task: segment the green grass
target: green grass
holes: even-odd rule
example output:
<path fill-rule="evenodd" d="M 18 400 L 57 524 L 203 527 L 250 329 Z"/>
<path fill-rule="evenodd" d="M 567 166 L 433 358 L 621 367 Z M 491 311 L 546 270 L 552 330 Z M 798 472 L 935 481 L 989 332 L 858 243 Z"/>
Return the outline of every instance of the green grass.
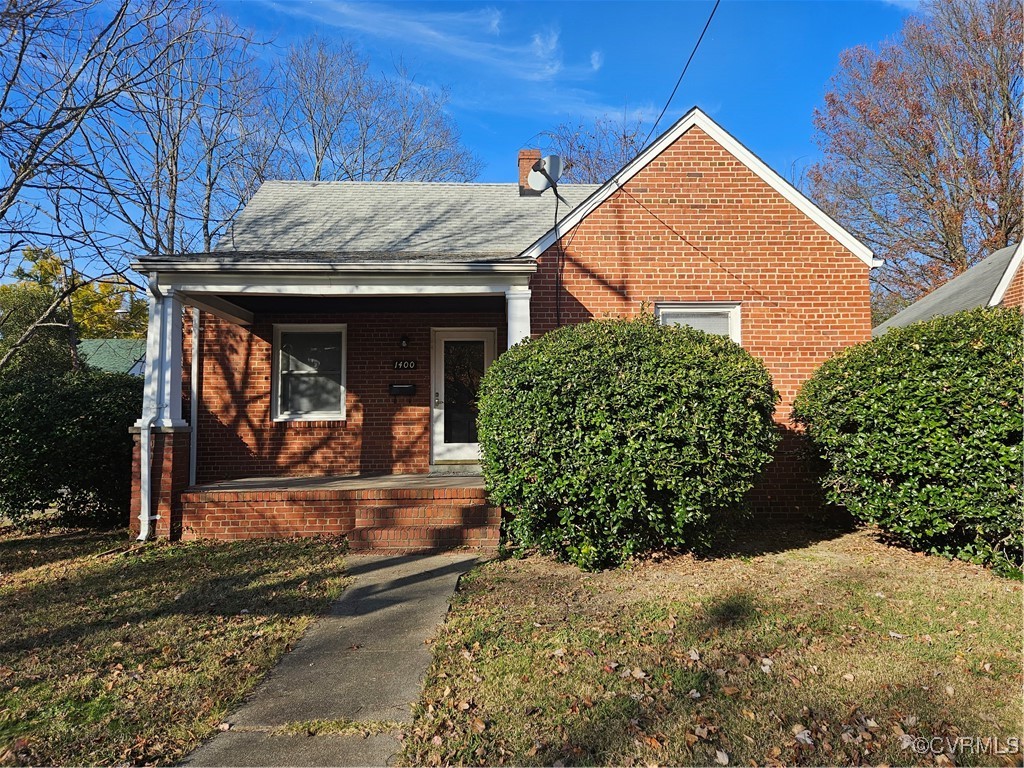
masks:
<path fill-rule="evenodd" d="M 180 759 L 209 735 L 345 586 L 343 547 L 328 539 L 131 546 L 124 533 L 71 533 L 36 535 L 0 534 L 0 701 L 0 764 L 164 764 Z"/>
<path fill-rule="evenodd" d="M 814 537 L 780 530 L 777 542 L 734 546 L 716 558 L 675 557 L 636 565 L 632 569 L 589 574 L 542 557 L 488 563 L 465 577 L 438 642 L 424 696 L 403 757 L 408 764 L 568 765 L 711 764 L 727 759 L 730 765 L 1017 764 L 1021 755 L 921 755 L 905 747 L 906 737 L 1020 737 L 1022 733 L 1021 585 L 976 567 L 887 547 L 867 531 Z"/>

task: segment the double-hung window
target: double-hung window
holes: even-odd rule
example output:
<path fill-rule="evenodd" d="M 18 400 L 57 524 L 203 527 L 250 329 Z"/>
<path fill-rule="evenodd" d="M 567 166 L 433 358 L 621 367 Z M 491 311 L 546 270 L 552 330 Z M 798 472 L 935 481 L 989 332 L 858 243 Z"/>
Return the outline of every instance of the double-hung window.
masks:
<path fill-rule="evenodd" d="M 662 324 L 688 326 L 708 333 L 726 336 L 737 343 L 741 343 L 740 304 L 735 302 L 658 302 L 655 307 L 655 313 Z"/>
<path fill-rule="evenodd" d="M 277 421 L 299 420 L 343 420 L 345 416 L 345 393 L 346 325 L 275 325 L 274 330 L 274 364 L 272 394 L 273 402 L 272 417 Z"/>

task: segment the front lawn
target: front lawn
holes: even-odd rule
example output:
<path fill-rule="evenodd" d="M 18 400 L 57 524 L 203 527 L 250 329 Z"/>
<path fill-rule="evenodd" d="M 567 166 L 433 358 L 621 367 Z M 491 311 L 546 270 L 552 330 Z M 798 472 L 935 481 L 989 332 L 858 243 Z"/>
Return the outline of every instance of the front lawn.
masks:
<path fill-rule="evenodd" d="M 0 759 L 0 764 L 117 764 L 168 763 L 180 758 L 212 733 L 228 713 L 344 587 L 343 549 L 332 540 L 294 540 L 226 543 L 152 544 L 137 548 L 121 533 L 71 533 L 23 536 L 9 533 L 0 535 Z"/>
<path fill-rule="evenodd" d="M 405 759 L 409 764 L 618 765 L 689 764 L 704 765 L 1019 764 L 1020 755 L 993 755 L 1022 733 L 1021 585 L 973 566 L 886 547 L 870 532 L 819 534 L 781 530 L 770 543 L 762 536 L 708 561 L 686 556 L 641 564 L 631 569 L 590 574 L 542 557 L 487 563 L 464 578 L 445 628 L 438 639 L 422 706 L 407 744 Z M 970 747 L 944 748 L 962 737 L 996 737 L 1001 741 Z"/>

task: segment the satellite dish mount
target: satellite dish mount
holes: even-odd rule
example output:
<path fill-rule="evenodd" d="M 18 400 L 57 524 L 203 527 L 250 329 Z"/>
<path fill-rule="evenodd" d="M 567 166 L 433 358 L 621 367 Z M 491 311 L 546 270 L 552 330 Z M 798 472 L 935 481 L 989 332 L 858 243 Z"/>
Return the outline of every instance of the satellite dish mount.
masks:
<path fill-rule="evenodd" d="M 534 164 L 527 178 L 527 184 L 534 191 L 541 193 L 549 188 L 553 190 L 556 197 L 562 202 L 567 204 L 558 191 L 557 183 L 561 176 L 563 168 L 562 157 L 555 155 L 544 156 Z"/>

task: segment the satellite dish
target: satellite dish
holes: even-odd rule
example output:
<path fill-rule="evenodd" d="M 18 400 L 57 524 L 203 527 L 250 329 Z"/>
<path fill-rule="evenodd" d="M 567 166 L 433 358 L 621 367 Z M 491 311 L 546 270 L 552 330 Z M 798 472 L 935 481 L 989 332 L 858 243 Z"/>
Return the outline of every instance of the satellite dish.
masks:
<path fill-rule="evenodd" d="M 562 158 L 556 155 L 547 155 L 535 163 L 527 178 L 529 188 L 537 192 L 542 192 L 557 184 L 562 172 L 563 167 Z"/>

